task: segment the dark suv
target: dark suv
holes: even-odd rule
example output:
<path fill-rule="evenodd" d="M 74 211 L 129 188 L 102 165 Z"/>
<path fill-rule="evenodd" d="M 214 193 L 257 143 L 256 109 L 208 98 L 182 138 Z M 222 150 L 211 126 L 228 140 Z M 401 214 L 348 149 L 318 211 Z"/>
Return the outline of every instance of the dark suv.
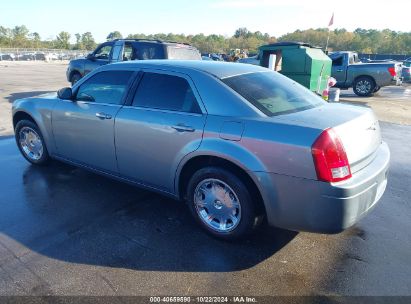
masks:
<path fill-rule="evenodd" d="M 66 73 L 67 80 L 73 84 L 91 71 L 100 66 L 111 63 L 123 61 L 136 60 L 163 59 L 201 60 L 201 54 L 196 48 L 188 44 L 184 43 L 171 42 L 158 40 L 134 39 L 119 39 L 107 42 L 99 45 L 92 53 L 88 54 L 86 58 L 71 60 Z"/>

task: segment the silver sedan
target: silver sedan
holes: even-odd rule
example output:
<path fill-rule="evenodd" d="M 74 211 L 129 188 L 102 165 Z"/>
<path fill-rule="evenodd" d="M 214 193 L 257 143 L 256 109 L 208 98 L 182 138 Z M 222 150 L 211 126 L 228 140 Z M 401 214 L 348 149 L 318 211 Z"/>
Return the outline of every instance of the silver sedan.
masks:
<path fill-rule="evenodd" d="M 228 63 L 197 61 L 154 61 L 128 62 L 104 66 L 90 73 L 71 88 L 63 88 L 58 93 L 14 101 L 13 120 L 17 144 L 23 156 L 30 162 L 37 165 L 44 165 L 52 158 L 73 164 L 116 179 L 156 191 L 185 202 L 200 225 L 212 235 L 224 239 L 232 239 L 242 237 L 254 231 L 262 223 L 293 230 L 335 234 L 353 225 L 379 201 L 386 188 L 390 154 L 388 147 L 381 139 L 378 120 L 369 108 L 327 103 L 297 83 L 275 72 L 257 66 Z"/>

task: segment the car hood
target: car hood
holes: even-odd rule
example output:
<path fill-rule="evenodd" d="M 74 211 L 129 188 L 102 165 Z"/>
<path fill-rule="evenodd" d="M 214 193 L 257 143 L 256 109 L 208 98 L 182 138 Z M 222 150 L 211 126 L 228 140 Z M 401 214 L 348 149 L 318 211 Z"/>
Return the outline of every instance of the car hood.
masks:
<path fill-rule="evenodd" d="M 72 68 L 74 67 L 79 68 L 83 68 L 85 63 L 88 60 L 85 58 L 80 58 L 78 59 L 74 59 L 69 62 L 69 66 Z"/>

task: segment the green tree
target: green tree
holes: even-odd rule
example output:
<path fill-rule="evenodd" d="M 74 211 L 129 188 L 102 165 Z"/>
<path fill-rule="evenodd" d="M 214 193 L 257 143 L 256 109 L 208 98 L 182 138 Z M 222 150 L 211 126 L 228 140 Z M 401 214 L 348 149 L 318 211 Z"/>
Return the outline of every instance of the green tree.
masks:
<path fill-rule="evenodd" d="M 235 31 L 234 37 L 237 38 L 244 37 L 242 38 L 247 38 L 251 36 L 253 34 L 245 27 L 241 28 L 240 28 Z"/>
<path fill-rule="evenodd" d="M 40 48 L 42 45 L 41 41 L 41 37 L 40 37 L 39 33 L 35 32 L 34 33 L 30 33 L 29 35 L 31 42 L 32 46 L 35 48 Z"/>
<path fill-rule="evenodd" d="M 29 31 L 26 26 L 22 25 L 20 26 L 15 26 L 11 31 L 13 42 L 13 46 L 18 47 L 24 47 L 28 45 L 28 37 Z"/>
<path fill-rule="evenodd" d="M 57 42 L 57 47 L 63 49 L 69 49 L 70 47 L 70 41 L 71 35 L 67 32 L 63 31 L 59 33 L 56 38 Z"/>
<path fill-rule="evenodd" d="M 92 32 L 86 32 L 81 35 L 81 44 L 82 44 L 84 49 L 88 50 L 92 50 L 96 47 L 96 43 L 91 33 Z"/>
<path fill-rule="evenodd" d="M 106 37 L 107 41 L 111 41 L 115 39 L 121 39 L 123 38 L 122 34 L 118 31 L 112 31 L 114 32 L 110 32 L 107 37 L 107 39 Z"/>
<path fill-rule="evenodd" d="M 1 26 L 0 27 L 0 46 L 5 46 L 10 47 L 12 43 L 13 37 L 12 38 L 12 33 L 11 29 Z"/>

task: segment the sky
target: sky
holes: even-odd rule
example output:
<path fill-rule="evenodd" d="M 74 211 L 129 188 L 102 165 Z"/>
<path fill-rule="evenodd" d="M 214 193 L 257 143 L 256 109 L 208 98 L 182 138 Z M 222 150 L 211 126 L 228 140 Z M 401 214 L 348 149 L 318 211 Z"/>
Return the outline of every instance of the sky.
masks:
<path fill-rule="evenodd" d="M 0 26 L 13 27 L 17 25 L 26 25 L 31 32 L 38 32 L 43 40 L 53 39 L 62 30 L 70 33 L 74 42 L 74 33 L 91 32 L 97 42 L 103 42 L 111 31 L 118 30 L 125 36 L 135 33 L 155 34 L 153 33 L 216 34 L 232 36 L 237 28 L 245 27 L 252 31 L 260 31 L 276 37 L 300 29 L 327 27 L 333 12 L 335 15 L 333 28 L 345 28 L 350 31 L 359 28 L 383 29 L 388 28 L 396 31 L 411 32 L 411 0 L 395 0 L 393 6 L 382 0 L 345 0 L 341 1 L 299 0 L 184 0 L 141 0 L 123 0 L 119 1 L 87 0 L 54 1 L 50 0 L 21 0 L 17 1 L 4 1 L 0 7 Z"/>

